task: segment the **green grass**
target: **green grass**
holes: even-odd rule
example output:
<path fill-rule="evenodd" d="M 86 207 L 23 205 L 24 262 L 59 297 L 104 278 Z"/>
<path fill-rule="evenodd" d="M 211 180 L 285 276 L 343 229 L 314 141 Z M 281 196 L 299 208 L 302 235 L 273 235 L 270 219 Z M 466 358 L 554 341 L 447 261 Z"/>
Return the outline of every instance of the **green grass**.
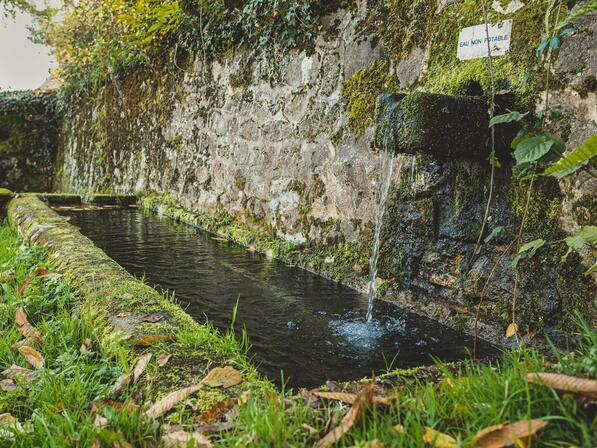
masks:
<path fill-rule="evenodd" d="M 116 442 L 125 440 L 133 446 L 155 446 L 163 431 L 160 422 L 147 419 L 142 415 L 143 405 L 161 389 L 175 389 L 188 368 L 188 376 L 202 375 L 212 366 L 230 364 L 247 373 L 245 382 L 233 392 L 233 398 L 246 389 L 251 389 L 250 401 L 237 407 L 231 431 L 211 434 L 215 446 L 299 447 L 312 445 L 342 418 L 349 406 L 336 402 L 310 402 L 306 393 L 280 391 L 256 377 L 244 353 L 246 341 L 237 341 L 233 334 L 218 334 L 209 326 L 181 328 L 175 347 L 162 343 L 148 348 L 156 354 L 172 349 L 182 364 L 188 355 L 189 366 L 173 363 L 161 368 L 151 362 L 143 380 L 127 389 L 119 399 L 131 409 L 122 413 L 108 407 L 101 412 L 109 421 L 108 428 L 95 428 L 90 402 L 112 398 L 111 387 L 120 375 L 130 370 L 138 355 L 127 342 L 114 335 L 107 336 L 105 321 L 79 297 L 75 295 L 66 277 L 55 279 L 35 278 L 21 297 L 17 287 L 40 266 L 56 271 L 43 248 L 25 245 L 5 224 L 0 231 L 0 370 L 13 364 L 28 367 L 24 358 L 11 349 L 12 344 L 22 338 L 14 321 L 17 308 L 25 309 L 31 323 L 42 332 L 42 341 L 38 348 L 47 362 L 31 385 L 19 380 L 14 392 L 0 392 L 0 413 L 10 413 L 21 422 L 22 432 L 0 427 L 0 447 L 92 447 L 95 440 L 103 447 L 119 446 Z M 542 355 L 532 348 L 506 352 L 499 362 L 488 365 L 468 361 L 455 370 L 438 363 L 443 379 L 439 382 L 412 381 L 412 373 L 396 371 L 386 375 L 380 383 L 398 399 L 388 408 L 371 407 L 363 420 L 339 441 L 338 446 L 361 446 L 377 438 L 388 447 L 423 447 L 422 434 L 426 426 L 453 436 L 461 447 L 470 446 L 475 432 L 491 425 L 533 418 L 546 418 L 550 423 L 539 434 L 537 447 L 597 447 L 595 411 L 570 394 L 559 394 L 546 387 L 529 384 L 525 379 L 527 373 L 544 370 L 591 378 L 597 378 L 597 333 L 580 320 L 574 353 L 555 351 L 553 356 Z M 228 391 L 209 389 L 180 404 L 167 415 L 165 422 L 187 424 L 212 405 L 231 397 Z M 177 377 L 157 376 L 158 369 L 166 369 L 171 365 Z M 82 354 L 79 349 L 88 337 L 92 342 L 92 349 Z M 392 429 L 395 424 L 404 425 L 404 434 Z M 315 428 L 316 433 L 311 435 L 304 425 Z M 359 384 L 351 383 L 347 388 L 357 390 Z M 203 364 L 197 367 L 197 359 L 204 359 Z"/>

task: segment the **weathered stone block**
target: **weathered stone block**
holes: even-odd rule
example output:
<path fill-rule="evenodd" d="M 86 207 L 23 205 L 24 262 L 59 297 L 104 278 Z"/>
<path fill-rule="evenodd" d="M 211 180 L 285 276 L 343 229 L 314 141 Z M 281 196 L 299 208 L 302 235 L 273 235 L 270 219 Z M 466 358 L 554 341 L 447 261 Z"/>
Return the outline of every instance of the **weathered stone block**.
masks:
<path fill-rule="evenodd" d="M 377 115 L 376 146 L 400 153 L 410 153 L 427 152 L 440 159 L 453 158 L 486 158 L 490 151 L 488 147 L 489 133 L 489 125 L 488 107 L 486 101 L 472 97 L 454 96 L 416 92 L 408 95 L 396 94 L 384 94 L 379 96 Z"/>

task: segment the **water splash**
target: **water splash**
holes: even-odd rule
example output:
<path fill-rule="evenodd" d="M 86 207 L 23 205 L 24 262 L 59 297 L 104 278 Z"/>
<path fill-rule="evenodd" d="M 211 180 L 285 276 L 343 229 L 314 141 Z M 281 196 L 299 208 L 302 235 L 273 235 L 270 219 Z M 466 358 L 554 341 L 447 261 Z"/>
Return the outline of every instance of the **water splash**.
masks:
<path fill-rule="evenodd" d="M 381 234 L 387 199 L 392 181 L 394 158 L 394 152 L 385 150 L 384 153 L 384 165 L 385 165 L 383 182 L 381 188 L 380 200 L 376 217 L 376 221 L 374 241 L 369 264 L 370 270 L 370 279 L 368 289 L 368 305 L 366 319 L 369 323 L 372 319 L 373 306 L 377 296 L 377 285 L 376 281 L 377 275 L 377 267 Z"/>

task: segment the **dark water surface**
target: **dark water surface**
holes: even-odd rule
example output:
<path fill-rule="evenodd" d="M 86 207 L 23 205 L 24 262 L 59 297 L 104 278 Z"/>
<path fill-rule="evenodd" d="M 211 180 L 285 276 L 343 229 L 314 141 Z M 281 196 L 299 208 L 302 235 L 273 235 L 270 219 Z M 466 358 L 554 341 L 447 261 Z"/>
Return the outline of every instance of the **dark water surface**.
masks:
<path fill-rule="evenodd" d="M 215 240 L 209 235 L 191 227 L 133 209 L 95 211 L 85 210 L 69 212 L 71 222 L 115 260 L 135 276 L 145 276 L 147 283 L 173 291 L 187 312 L 201 323 L 208 319 L 218 328 L 229 329 L 234 307 L 238 300 L 237 326 L 246 327 L 255 361 L 261 372 L 279 383 L 282 370 L 290 386 L 314 386 L 322 384 L 328 379 L 349 380 L 384 371 L 391 362 L 394 369 L 432 363 L 431 355 L 447 361 L 464 357 L 471 346 L 470 339 L 434 321 L 415 315 L 387 302 L 376 301 L 372 322 L 366 323 L 367 296 L 301 269 L 291 267 L 233 244 Z"/>

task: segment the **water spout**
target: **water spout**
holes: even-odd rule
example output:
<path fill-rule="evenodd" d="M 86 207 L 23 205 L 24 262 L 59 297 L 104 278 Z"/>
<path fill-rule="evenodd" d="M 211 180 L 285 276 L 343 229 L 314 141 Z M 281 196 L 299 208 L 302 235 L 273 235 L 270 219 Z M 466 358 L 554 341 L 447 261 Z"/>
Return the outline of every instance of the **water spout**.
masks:
<path fill-rule="evenodd" d="M 392 181 L 393 174 L 394 152 L 385 150 L 382 169 L 383 173 L 383 182 L 381 186 L 380 199 L 376 219 L 375 232 L 373 246 L 369 264 L 370 270 L 370 279 L 368 289 L 368 305 L 366 318 L 369 323 L 372 319 L 373 306 L 377 296 L 377 285 L 376 281 L 377 275 L 377 267 L 379 252 L 381 233 L 386 205 L 388 195 Z"/>

